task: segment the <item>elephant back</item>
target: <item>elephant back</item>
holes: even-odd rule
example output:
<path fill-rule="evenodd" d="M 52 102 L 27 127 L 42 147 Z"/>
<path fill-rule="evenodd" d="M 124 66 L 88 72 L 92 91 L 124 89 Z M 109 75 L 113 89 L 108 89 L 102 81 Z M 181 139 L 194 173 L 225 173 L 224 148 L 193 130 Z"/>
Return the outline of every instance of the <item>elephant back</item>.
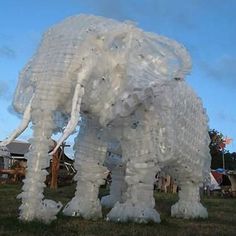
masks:
<path fill-rule="evenodd" d="M 37 89 L 37 84 L 41 83 L 50 84 L 63 87 L 63 92 L 68 94 L 64 97 L 73 92 L 73 88 L 77 77 L 75 72 L 83 65 L 85 65 L 84 58 L 90 58 L 94 61 L 98 61 L 105 62 L 99 64 L 100 70 L 108 73 L 110 77 L 107 81 L 112 84 L 110 92 L 103 93 L 108 107 L 113 106 L 114 102 L 117 104 L 124 101 L 130 94 L 134 94 L 138 96 L 139 100 L 145 99 L 144 92 L 148 88 L 152 87 L 153 82 L 164 79 L 168 80 L 177 77 L 183 78 L 191 70 L 191 61 L 187 50 L 180 44 L 173 40 L 151 33 L 145 32 L 129 22 L 120 22 L 115 20 L 97 16 L 89 15 L 77 15 L 66 19 L 52 27 L 45 33 L 38 49 L 36 53 L 22 71 L 19 77 L 18 83 L 14 98 L 13 105 L 18 112 L 23 113 L 30 99 Z M 120 80 L 120 83 L 113 83 L 114 78 Z M 96 76 L 98 66 L 93 67 Z M 102 58 L 110 58 L 107 62 Z M 116 88 L 117 84 L 119 88 Z"/>

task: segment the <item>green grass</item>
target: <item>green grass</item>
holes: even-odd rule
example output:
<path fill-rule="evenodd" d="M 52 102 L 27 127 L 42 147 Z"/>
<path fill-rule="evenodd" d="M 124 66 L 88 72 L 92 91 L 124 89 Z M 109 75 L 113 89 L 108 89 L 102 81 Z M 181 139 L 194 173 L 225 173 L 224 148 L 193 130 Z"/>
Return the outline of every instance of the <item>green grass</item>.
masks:
<path fill-rule="evenodd" d="M 84 235 L 91 236 L 95 235 L 106 236 L 126 236 L 138 235 L 143 236 L 148 235 L 152 236 L 157 235 L 192 235 L 212 235 L 216 236 L 221 235 L 236 235 L 236 199 L 229 198 L 225 199 L 220 197 L 209 198 L 205 197 L 203 200 L 203 204 L 208 208 L 209 218 L 205 220 L 201 219 L 191 220 L 187 220 L 172 218 L 170 216 L 170 211 L 171 205 L 177 201 L 177 195 L 173 194 L 155 193 L 157 209 L 161 216 L 162 222 L 159 224 L 152 223 L 146 224 L 124 223 L 117 223 L 107 222 L 103 219 L 95 221 L 90 221 L 79 218 L 67 217 L 59 214 L 58 219 L 48 225 L 36 221 L 27 223 L 19 221 L 17 218 L 20 201 L 15 198 L 21 191 L 21 186 L 17 185 L 0 185 L 0 235 L 15 235 L 20 236 L 35 235 L 48 235 L 57 236 Z M 48 189 L 45 190 L 46 197 L 56 200 L 60 200 L 63 204 L 69 201 L 73 195 L 75 186 L 75 185 L 62 187 L 55 191 Z M 104 217 L 110 211 L 107 209 L 103 209 Z M 106 189 L 101 189 L 101 196 L 106 193 Z"/>

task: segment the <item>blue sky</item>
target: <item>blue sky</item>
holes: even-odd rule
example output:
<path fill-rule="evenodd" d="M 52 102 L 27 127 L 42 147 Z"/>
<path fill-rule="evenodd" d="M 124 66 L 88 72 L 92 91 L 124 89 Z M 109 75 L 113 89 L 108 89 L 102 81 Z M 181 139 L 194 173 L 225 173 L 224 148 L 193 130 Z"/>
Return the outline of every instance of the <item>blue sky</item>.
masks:
<path fill-rule="evenodd" d="M 36 49 L 42 34 L 48 27 L 69 16 L 82 13 L 95 14 L 122 20 L 131 20 L 137 22 L 138 26 L 146 30 L 170 37 L 184 44 L 188 49 L 192 57 L 193 65 L 192 73 L 186 79 L 202 99 L 209 116 L 209 126 L 216 129 L 225 135 L 233 138 L 234 142 L 227 147 L 231 151 L 236 151 L 236 110 L 235 106 L 236 78 L 236 1 L 232 0 L 124 0 L 117 1 L 107 0 L 0 0 L 0 115 L 0 140 L 4 138 L 19 124 L 20 120 L 13 111 L 11 107 L 11 102 L 17 82 L 18 73 Z M 27 140 L 30 136 L 30 128 L 20 137 Z"/>

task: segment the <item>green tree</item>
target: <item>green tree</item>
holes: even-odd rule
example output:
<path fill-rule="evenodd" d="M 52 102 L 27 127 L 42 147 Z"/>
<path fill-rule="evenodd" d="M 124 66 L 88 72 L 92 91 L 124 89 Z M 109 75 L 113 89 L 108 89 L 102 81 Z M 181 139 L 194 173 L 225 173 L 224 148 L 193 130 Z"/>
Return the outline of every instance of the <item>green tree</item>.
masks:
<path fill-rule="evenodd" d="M 212 130 L 209 130 L 209 134 L 211 141 L 209 146 L 210 148 L 210 152 L 212 155 L 221 154 L 222 152 L 222 144 L 224 140 L 223 135 L 223 134 L 214 129 L 210 129 Z"/>
<path fill-rule="evenodd" d="M 218 131 L 214 129 L 210 129 L 212 130 L 209 130 L 209 134 L 211 141 L 209 145 L 211 157 L 212 157 L 211 165 L 211 169 L 224 168 L 228 170 L 236 170 L 236 154 L 235 152 L 231 153 L 227 150 L 225 148 L 225 142 L 224 135 Z"/>

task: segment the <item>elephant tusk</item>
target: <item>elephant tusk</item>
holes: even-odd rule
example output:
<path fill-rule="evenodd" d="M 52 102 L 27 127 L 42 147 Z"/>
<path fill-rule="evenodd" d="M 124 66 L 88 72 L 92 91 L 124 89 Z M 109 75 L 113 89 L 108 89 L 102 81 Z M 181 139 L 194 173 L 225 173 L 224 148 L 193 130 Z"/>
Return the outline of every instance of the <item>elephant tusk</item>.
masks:
<path fill-rule="evenodd" d="M 53 150 L 53 151 L 48 154 L 51 155 L 55 154 L 58 149 L 62 144 L 69 136 L 75 129 L 79 121 L 80 117 L 80 109 L 82 98 L 84 94 L 84 87 L 79 83 L 77 83 L 74 94 L 72 102 L 72 105 L 71 118 L 68 123 L 61 137 L 58 141 L 56 146 Z"/>
<path fill-rule="evenodd" d="M 92 60 L 88 61 L 87 62 L 87 66 L 84 65 L 79 73 L 78 72 L 77 78 L 77 82 L 74 93 L 72 103 L 71 117 L 61 137 L 58 141 L 56 146 L 53 150 L 53 151 L 48 154 L 51 155 L 55 154 L 58 149 L 62 144 L 69 136 L 75 129 L 80 119 L 80 110 L 82 98 L 84 94 L 84 86 L 82 85 L 82 81 L 85 80 L 91 71 L 91 69 L 94 65 L 94 61 Z"/>
<path fill-rule="evenodd" d="M 16 129 L 12 132 L 8 138 L 1 142 L 0 141 L 0 146 L 5 146 L 12 142 L 14 140 L 21 134 L 22 134 L 25 129 L 27 128 L 29 123 L 31 119 L 31 107 L 32 101 L 34 97 L 34 95 L 31 99 L 24 112 L 22 120 L 20 124 L 17 129 Z"/>

